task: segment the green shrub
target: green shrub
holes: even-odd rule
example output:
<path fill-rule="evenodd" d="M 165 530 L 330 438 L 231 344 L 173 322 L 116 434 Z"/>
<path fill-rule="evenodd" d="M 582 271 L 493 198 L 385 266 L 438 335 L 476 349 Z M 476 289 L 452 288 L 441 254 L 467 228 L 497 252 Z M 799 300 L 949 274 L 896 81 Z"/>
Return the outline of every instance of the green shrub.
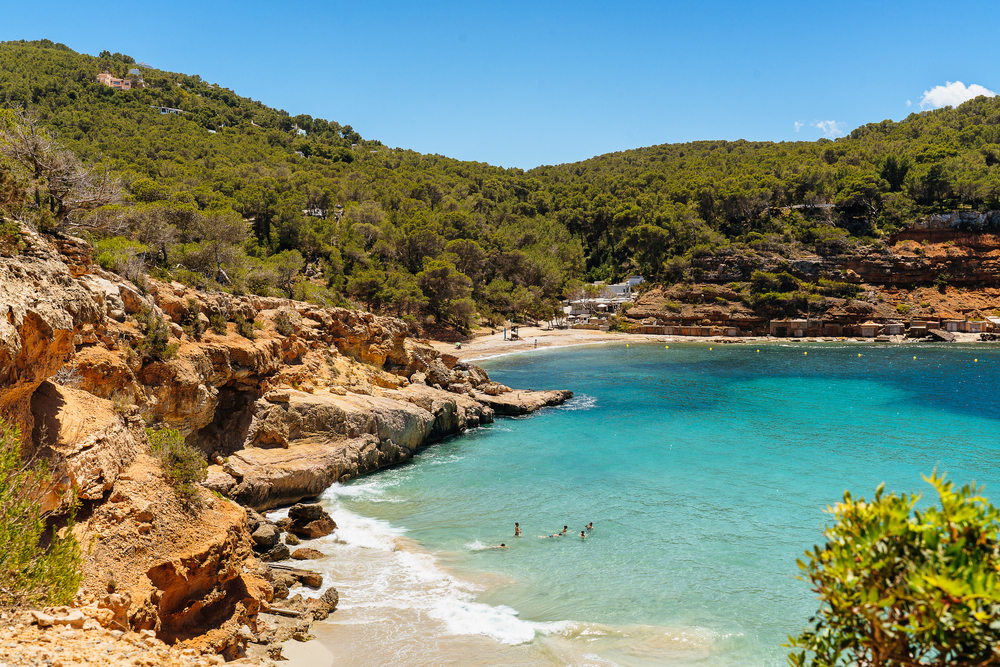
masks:
<path fill-rule="evenodd" d="M 282 309 L 277 314 L 274 319 L 275 326 L 278 333 L 284 336 L 290 336 L 294 331 L 294 322 L 293 311 L 286 309 Z"/>
<path fill-rule="evenodd" d="M 920 503 L 920 495 L 884 495 L 880 484 L 872 501 L 854 500 L 849 492 L 831 511 L 836 523 L 824 531 L 826 543 L 806 552 L 806 560 L 797 563 L 822 604 L 803 632 L 790 640 L 789 646 L 802 651 L 790 654 L 789 663 L 796 667 L 829 667 L 845 665 L 881 665 L 885 667 L 973 665 L 995 665 L 1000 651 L 1000 587 L 996 586 L 1000 562 L 1000 546 L 996 540 L 1000 527 L 1000 511 L 982 495 L 982 487 L 966 486 L 958 491 L 941 476 L 924 477 L 938 493 L 939 506 Z"/>
<path fill-rule="evenodd" d="M 823 295 L 845 298 L 854 298 L 861 290 L 860 286 L 854 284 L 829 280 L 820 278 L 817 282 L 817 290 Z"/>
<path fill-rule="evenodd" d="M 675 301 L 671 300 L 667 300 L 662 306 L 663 311 L 673 311 L 678 312 L 682 310 L 682 305 Z"/>
<path fill-rule="evenodd" d="M 212 311 L 209 315 L 209 326 L 214 333 L 218 335 L 226 335 L 228 332 L 226 319 L 224 315 L 221 311 Z"/>
<path fill-rule="evenodd" d="M 751 276 L 750 291 L 753 294 L 763 294 L 771 292 L 788 292 L 799 289 L 800 285 L 800 281 L 792 275 L 786 272 L 776 273 L 770 273 L 762 271 L 754 271 Z"/>
<path fill-rule="evenodd" d="M 94 259 L 104 269 L 118 273 L 125 273 L 128 265 L 139 255 L 148 251 L 148 246 L 124 237 L 119 236 L 100 240 L 94 243 Z"/>
<path fill-rule="evenodd" d="M 896 307 L 896 312 L 902 315 L 909 315 L 912 311 L 912 306 L 909 304 L 898 304 Z"/>
<path fill-rule="evenodd" d="M 0 218 L 0 250 L 6 251 L 11 254 L 18 254 L 25 246 L 20 226 L 17 222 Z"/>
<path fill-rule="evenodd" d="M 234 317 L 234 321 L 236 325 L 237 333 L 250 340 L 255 340 L 256 336 L 254 329 L 254 320 L 247 320 L 243 314 L 238 312 Z"/>
<path fill-rule="evenodd" d="M 60 533 L 54 527 L 47 546 L 42 546 L 47 516 L 42 511 L 38 499 L 53 481 L 45 463 L 23 464 L 20 454 L 20 434 L 18 429 L 0 420 L 0 546 L 0 607 L 19 606 L 65 605 L 71 601 L 83 579 L 81 549 L 72 532 L 74 513 L 70 511 L 67 527 Z"/>
<path fill-rule="evenodd" d="M 159 458 L 164 473 L 178 494 L 187 500 L 191 500 L 196 496 L 198 488 L 195 483 L 204 481 L 207 477 L 207 460 L 201 452 L 187 445 L 176 429 L 155 430 L 147 427 L 147 433 L 153 455 Z"/>
<path fill-rule="evenodd" d="M 137 346 L 137 351 L 143 360 L 164 361 L 176 355 L 179 345 L 169 343 L 170 329 L 163 317 L 154 313 L 150 308 L 144 306 L 135 317 L 136 321 L 140 324 L 144 337 L 143 341 Z"/>
<path fill-rule="evenodd" d="M 196 339 L 200 339 L 206 330 L 206 325 L 199 316 L 201 313 L 201 305 L 195 298 L 188 298 L 185 313 L 182 322 L 182 327 L 186 334 Z"/>

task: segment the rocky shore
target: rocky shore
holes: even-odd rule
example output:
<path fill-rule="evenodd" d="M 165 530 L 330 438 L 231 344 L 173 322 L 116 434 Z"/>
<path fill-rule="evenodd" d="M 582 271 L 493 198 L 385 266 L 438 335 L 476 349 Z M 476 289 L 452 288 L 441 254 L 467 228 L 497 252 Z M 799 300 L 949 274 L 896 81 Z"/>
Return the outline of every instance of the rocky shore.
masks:
<path fill-rule="evenodd" d="M 45 508 L 56 512 L 71 488 L 83 504 L 74 531 L 85 548 L 84 581 L 73 610 L 50 610 L 53 619 L 83 612 L 93 633 L 80 641 L 108 647 L 80 664 L 132 664 L 140 653 L 157 664 L 214 664 L 214 656 L 239 659 L 251 648 L 300 631 L 301 614 L 316 616 L 316 609 L 294 609 L 295 601 L 286 602 L 285 615 L 268 613 L 290 582 L 264 563 L 276 557 L 262 549 L 253 511 L 288 505 L 316 495 L 330 485 L 406 460 L 423 446 L 505 415 L 523 414 L 568 400 L 569 391 L 514 391 L 492 380 L 483 369 L 410 337 L 404 323 L 392 318 L 274 298 L 212 294 L 146 279 L 134 284 L 93 264 L 89 245 L 73 238 L 43 236 L 24 230 L 25 248 L 0 257 L 0 290 L 5 317 L 0 317 L 0 415 L 24 433 L 22 456 L 47 458 L 57 481 L 44 498 Z M 145 427 L 174 429 L 210 461 L 208 478 L 193 500 L 179 497 L 165 479 L 158 460 L 151 455 Z M 4 614 L 0 627 L 10 645 L 34 648 L 4 656 L 11 665 L 45 659 L 35 648 L 68 631 L 85 632 L 58 620 L 45 625 L 23 615 Z M 165 346 L 147 323 L 160 321 L 169 333 Z M 280 633 L 272 617 L 291 618 L 299 619 Z"/>

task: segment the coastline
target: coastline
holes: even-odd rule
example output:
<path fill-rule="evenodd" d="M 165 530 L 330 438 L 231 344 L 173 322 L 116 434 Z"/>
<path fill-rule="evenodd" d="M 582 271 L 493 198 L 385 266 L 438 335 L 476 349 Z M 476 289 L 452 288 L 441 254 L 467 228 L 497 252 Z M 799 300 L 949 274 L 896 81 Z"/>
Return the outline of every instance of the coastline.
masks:
<path fill-rule="evenodd" d="M 613 343 L 642 343 L 647 342 L 711 344 L 856 343 L 866 345 L 876 344 L 891 345 L 921 343 L 919 339 L 896 337 L 889 341 L 878 341 L 873 338 L 780 338 L 765 336 L 742 337 L 738 338 L 721 336 L 703 337 L 651 334 L 636 334 L 575 329 L 553 329 L 538 327 L 520 327 L 521 340 L 515 341 L 505 340 L 502 329 L 496 333 L 478 336 L 456 348 L 454 343 L 430 340 L 430 345 L 439 351 L 456 357 L 460 360 L 472 362 L 513 354 L 528 353 L 537 350 L 584 346 Z M 957 333 L 955 343 L 977 343 L 979 334 Z"/>

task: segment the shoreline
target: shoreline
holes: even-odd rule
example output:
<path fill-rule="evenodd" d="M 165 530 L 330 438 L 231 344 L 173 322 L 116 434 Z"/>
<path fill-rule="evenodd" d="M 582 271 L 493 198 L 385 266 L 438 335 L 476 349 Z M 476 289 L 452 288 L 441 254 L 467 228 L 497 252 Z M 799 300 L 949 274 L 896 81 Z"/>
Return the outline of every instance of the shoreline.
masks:
<path fill-rule="evenodd" d="M 897 336 L 888 341 L 881 341 L 874 338 L 842 337 L 835 338 L 793 337 L 778 338 L 767 336 L 733 337 L 720 336 L 702 337 L 654 334 L 636 334 L 590 330 L 552 329 L 537 327 L 520 327 L 521 340 L 516 341 L 504 340 L 503 332 L 478 336 L 456 348 L 454 343 L 434 340 L 427 341 L 438 351 L 456 357 L 461 361 L 476 362 L 509 355 L 527 353 L 539 350 L 606 344 L 615 342 L 634 343 L 656 342 L 669 343 L 722 344 L 739 344 L 838 343 L 877 344 L 888 345 L 921 344 L 925 341 Z M 955 343 L 980 343 L 979 334 L 957 332 Z"/>

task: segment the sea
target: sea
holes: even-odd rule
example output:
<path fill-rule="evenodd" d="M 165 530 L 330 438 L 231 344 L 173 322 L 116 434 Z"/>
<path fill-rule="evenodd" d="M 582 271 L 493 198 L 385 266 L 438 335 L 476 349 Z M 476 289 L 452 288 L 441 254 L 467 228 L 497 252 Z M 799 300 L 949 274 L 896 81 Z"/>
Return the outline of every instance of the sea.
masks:
<path fill-rule="evenodd" d="M 788 635 L 799 632 L 820 606 L 795 561 L 823 540 L 823 527 L 832 523 L 828 510 L 849 490 L 854 497 L 871 497 L 882 482 L 888 491 L 924 494 L 922 503 L 935 502 L 936 494 L 922 478 L 936 470 L 960 485 L 975 481 L 1000 502 L 998 451 L 1000 349 L 986 344 L 754 343 L 733 345 L 660 341 L 538 350 L 480 361 L 494 379 L 516 388 L 573 390 L 570 402 L 523 417 L 505 418 L 423 449 L 412 461 L 327 490 L 320 499 L 339 525 L 334 534 L 311 544 L 329 556 L 312 563 L 341 594 L 338 611 L 312 630 L 339 665 L 410 667 L 440 665 L 772 667 L 786 664 Z"/>

